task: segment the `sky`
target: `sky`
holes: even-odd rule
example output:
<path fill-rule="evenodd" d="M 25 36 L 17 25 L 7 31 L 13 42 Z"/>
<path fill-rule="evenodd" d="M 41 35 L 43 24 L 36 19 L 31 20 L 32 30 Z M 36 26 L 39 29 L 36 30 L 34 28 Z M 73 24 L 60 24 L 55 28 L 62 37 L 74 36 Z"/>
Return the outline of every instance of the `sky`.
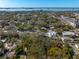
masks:
<path fill-rule="evenodd" d="M 0 7 L 79 7 L 79 0 L 0 0 Z"/>

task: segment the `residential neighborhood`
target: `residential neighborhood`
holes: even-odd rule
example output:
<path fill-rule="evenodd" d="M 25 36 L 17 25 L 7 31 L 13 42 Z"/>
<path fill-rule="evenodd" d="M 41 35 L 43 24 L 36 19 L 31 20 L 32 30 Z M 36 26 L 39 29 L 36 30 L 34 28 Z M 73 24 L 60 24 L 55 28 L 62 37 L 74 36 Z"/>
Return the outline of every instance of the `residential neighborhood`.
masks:
<path fill-rule="evenodd" d="M 73 12 L 68 12 L 66 11 L 62 13 L 62 11 L 58 12 L 50 11 L 11 11 L 13 12 L 6 11 L 4 12 L 0 11 L 0 57 L 3 59 L 62 59 L 60 58 L 65 59 L 76 59 L 74 58 L 78 59 L 79 53 L 79 21 L 78 16 L 79 18 L 79 13 Z"/>

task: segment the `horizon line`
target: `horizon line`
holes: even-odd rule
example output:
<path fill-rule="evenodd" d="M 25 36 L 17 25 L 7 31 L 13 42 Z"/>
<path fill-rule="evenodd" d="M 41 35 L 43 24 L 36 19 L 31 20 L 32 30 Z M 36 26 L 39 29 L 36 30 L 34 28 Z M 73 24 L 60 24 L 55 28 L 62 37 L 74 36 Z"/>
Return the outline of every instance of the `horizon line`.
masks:
<path fill-rule="evenodd" d="M 0 9 L 10 9 L 8 8 L 12 9 L 16 9 L 25 8 L 23 9 L 28 8 L 79 8 L 79 7 L 0 7 Z"/>

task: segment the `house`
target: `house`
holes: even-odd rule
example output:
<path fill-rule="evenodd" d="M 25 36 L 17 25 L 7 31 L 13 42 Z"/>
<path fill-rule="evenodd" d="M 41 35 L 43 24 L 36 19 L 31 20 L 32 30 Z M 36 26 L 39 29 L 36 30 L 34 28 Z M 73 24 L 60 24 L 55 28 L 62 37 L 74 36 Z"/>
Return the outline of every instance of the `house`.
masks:
<path fill-rule="evenodd" d="M 4 42 L 2 43 L 6 42 L 6 39 L 2 39 L 1 42 Z"/>
<path fill-rule="evenodd" d="M 68 22 L 70 26 L 71 25 L 74 29 L 76 26 L 75 22 Z"/>
<path fill-rule="evenodd" d="M 76 34 L 73 32 L 67 31 L 63 31 L 65 32 L 62 32 L 62 36 L 65 37 L 70 36 L 74 36 Z"/>
<path fill-rule="evenodd" d="M 10 50 L 15 49 L 16 45 L 11 43 L 5 43 L 4 46 L 7 50 L 12 51 Z"/>
<path fill-rule="evenodd" d="M 43 30 L 48 30 L 44 27 L 40 28 Z"/>
<path fill-rule="evenodd" d="M 75 46 L 79 51 L 79 44 L 75 44 Z"/>
<path fill-rule="evenodd" d="M 50 38 L 56 36 L 56 32 L 51 30 L 50 30 L 46 33 L 46 37 L 47 36 Z"/>
<path fill-rule="evenodd" d="M 62 42 L 64 43 L 65 41 L 68 42 L 73 42 L 75 40 L 69 37 L 61 37 Z"/>

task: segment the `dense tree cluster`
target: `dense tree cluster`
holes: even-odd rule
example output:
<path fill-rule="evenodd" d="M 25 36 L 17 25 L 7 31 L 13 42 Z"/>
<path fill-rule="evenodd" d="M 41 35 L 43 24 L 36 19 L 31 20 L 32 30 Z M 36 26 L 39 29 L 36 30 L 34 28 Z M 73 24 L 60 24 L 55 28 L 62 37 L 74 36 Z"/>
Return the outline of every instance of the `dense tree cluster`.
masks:
<path fill-rule="evenodd" d="M 22 39 L 22 43 L 17 46 L 16 49 L 16 57 L 14 58 L 20 58 L 20 55 L 25 55 L 27 59 L 73 59 L 73 57 L 74 53 L 72 48 L 66 43 L 63 43 L 61 40 L 57 39 L 51 39 L 53 38 L 50 39 L 47 37 L 35 34 L 34 35 L 26 36 Z"/>

